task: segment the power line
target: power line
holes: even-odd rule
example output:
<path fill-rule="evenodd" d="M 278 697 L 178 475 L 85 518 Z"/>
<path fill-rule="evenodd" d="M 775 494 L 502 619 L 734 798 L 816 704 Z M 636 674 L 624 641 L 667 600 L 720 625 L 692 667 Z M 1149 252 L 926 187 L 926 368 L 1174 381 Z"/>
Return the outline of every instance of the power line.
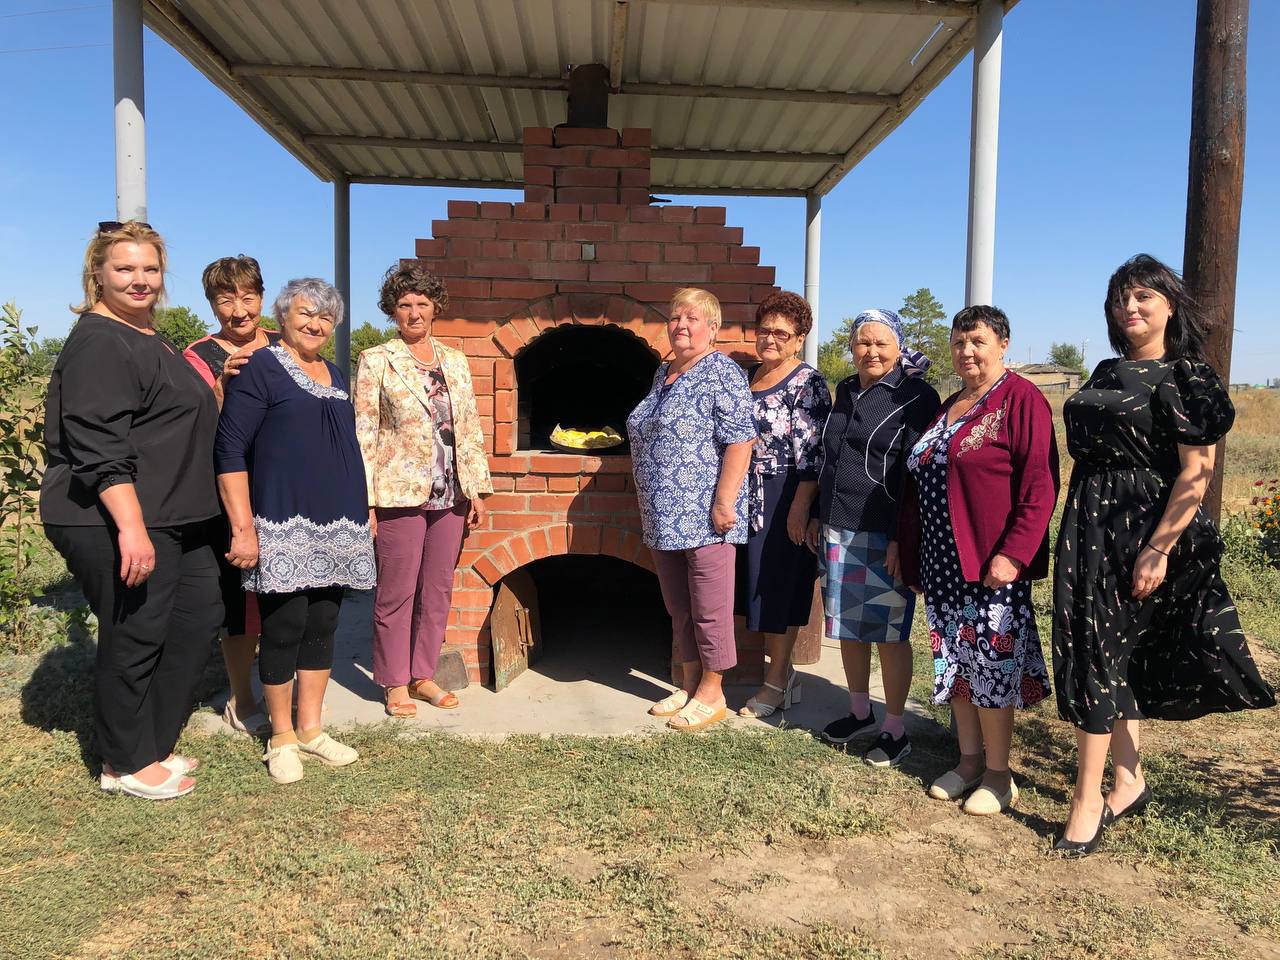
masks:
<path fill-rule="evenodd" d="M 39 10 L 7 14 L 0 15 L 0 19 L 9 19 L 41 15 L 96 9 L 108 6 L 110 5 L 106 3 L 97 3 L 68 7 L 56 8 L 45 10 Z"/>
<path fill-rule="evenodd" d="M 7 54 L 14 54 L 34 52 L 44 52 L 68 50 L 108 47 L 113 46 L 110 41 L 94 43 L 41 47 L 0 50 L 0 55 Z M 153 44 L 153 41 L 144 41 L 144 46 Z"/>

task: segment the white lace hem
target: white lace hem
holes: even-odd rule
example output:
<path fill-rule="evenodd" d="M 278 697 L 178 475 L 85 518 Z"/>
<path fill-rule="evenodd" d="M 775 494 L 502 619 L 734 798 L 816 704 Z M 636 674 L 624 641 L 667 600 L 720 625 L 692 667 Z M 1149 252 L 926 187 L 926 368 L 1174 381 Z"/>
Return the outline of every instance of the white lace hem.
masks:
<path fill-rule="evenodd" d="M 371 589 L 376 583 L 376 571 L 370 527 L 367 520 L 360 524 L 344 517 L 322 526 L 300 515 L 283 522 L 274 522 L 258 517 L 253 518 L 259 542 L 259 565 L 243 574 L 243 589 L 264 593 L 286 593 L 314 587 L 341 586 L 357 589 Z"/>
<path fill-rule="evenodd" d="M 332 386 L 326 387 L 318 383 L 306 374 L 297 364 L 291 355 L 281 346 L 277 344 L 264 348 L 276 357 L 284 370 L 299 387 L 317 398 L 346 400 L 350 398 L 346 391 Z"/>

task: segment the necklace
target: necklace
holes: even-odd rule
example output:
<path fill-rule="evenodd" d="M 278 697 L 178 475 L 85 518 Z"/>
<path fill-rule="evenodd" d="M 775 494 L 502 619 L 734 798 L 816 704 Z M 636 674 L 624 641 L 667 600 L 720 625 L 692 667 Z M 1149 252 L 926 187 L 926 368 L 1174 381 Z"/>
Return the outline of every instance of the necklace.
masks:
<path fill-rule="evenodd" d="M 411 345 L 405 344 L 408 350 L 415 363 L 419 366 L 425 368 L 435 367 L 437 360 L 436 352 L 433 344 L 428 337 L 423 340 Z M 419 357 L 415 350 L 424 343 L 431 348 L 431 358 L 428 360 Z"/>

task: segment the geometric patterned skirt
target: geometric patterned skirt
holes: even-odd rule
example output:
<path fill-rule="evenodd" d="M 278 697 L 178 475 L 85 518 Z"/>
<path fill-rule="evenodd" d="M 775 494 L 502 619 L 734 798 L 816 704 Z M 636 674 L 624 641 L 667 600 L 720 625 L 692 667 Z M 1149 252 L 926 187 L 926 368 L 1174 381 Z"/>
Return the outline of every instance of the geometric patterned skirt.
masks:
<path fill-rule="evenodd" d="M 916 596 L 904 583 L 888 574 L 885 564 L 889 536 L 883 533 L 846 531 L 823 524 L 822 528 L 823 546 L 819 560 L 825 619 L 825 634 L 829 639 L 869 643 L 896 643 L 909 641 Z"/>

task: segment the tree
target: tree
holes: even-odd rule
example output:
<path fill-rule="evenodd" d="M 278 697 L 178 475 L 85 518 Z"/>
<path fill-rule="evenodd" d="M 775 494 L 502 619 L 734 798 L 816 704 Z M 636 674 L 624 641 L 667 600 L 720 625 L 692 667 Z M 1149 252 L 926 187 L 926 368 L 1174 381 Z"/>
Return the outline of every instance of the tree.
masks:
<path fill-rule="evenodd" d="M 391 325 L 381 330 L 366 322 L 351 331 L 350 348 L 350 368 L 353 372 L 357 369 L 359 352 L 386 342 L 397 335 L 396 325 Z M 323 357 L 336 363 L 336 336 L 331 338 L 320 351 Z"/>
<path fill-rule="evenodd" d="M 950 330 L 945 309 L 928 288 L 919 288 L 915 293 L 905 298 L 898 312 L 904 323 L 904 335 L 907 347 L 921 353 L 929 359 L 931 364 L 926 376 L 928 382 L 935 385 L 952 375 L 950 348 Z"/>
<path fill-rule="evenodd" d="M 1049 348 L 1047 362 L 1073 370 L 1079 371 L 1082 376 L 1087 376 L 1088 372 L 1086 368 L 1084 355 L 1080 347 L 1070 343 L 1063 343 L 1053 342 Z"/>
<path fill-rule="evenodd" d="M 846 318 L 841 327 L 831 338 L 819 345 L 817 367 L 832 388 L 842 380 L 854 373 L 854 367 L 848 353 L 849 338 L 846 331 L 847 325 L 851 323 L 851 318 Z"/>
<path fill-rule="evenodd" d="M 155 329 L 166 337 L 180 350 L 184 350 L 192 343 L 209 334 L 205 323 L 189 308 L 181 306 L 159 308 L 155 312 Z"/>
<path fill-rule="evenodd" d="M 57 337 L 45 337 L 31 350 L 31 361 L 33 369 L 40 376 L 49 376 L 65 343 L 65 338 Z"/>

